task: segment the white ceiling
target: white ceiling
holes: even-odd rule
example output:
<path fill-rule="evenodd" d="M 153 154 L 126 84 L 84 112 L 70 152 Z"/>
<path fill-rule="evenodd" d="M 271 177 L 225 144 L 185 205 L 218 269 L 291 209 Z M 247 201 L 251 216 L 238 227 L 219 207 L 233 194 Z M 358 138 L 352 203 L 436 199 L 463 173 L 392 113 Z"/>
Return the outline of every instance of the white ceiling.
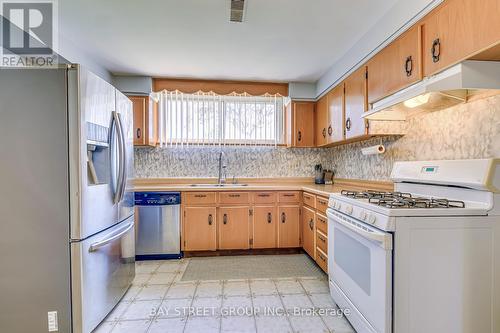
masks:
<path fill-rule="evenodd" d="M 142 1 L 106 0 L 59 0 L 60 33 L 82 49 L 97 62 L 113 73 L 171 77 L 183 77 L 217 79 L 314 82 L 366 33 L 399 0 L 248 0 L 245 23 L 229 23 L 229 0 L 146 0 Z"/>

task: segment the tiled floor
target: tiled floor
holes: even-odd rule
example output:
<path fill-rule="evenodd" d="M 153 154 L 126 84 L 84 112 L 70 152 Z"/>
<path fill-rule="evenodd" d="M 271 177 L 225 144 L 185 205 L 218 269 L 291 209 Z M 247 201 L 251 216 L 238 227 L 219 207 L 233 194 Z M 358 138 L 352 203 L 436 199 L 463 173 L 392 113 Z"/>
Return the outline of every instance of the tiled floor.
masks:
<path fill-rule="evenodd" d="M 131 333 L 218 332 L 264 332 L 268 333 L 291 332 L 309 333 L 322 332 L 350 333 L 354 331 L 345 318 L 331 313 L 336 307 L 329 295 L 326 277 L 309 277 L 214 280 L 191 281 L 187 282 L 180 281 L 190 259 L 140 262 L 136 264 L 136 278 L 133 285 L 122 300 L 95 332 L 102 333 Z M 330 310 L 330 314 L 324 312 Z"/>

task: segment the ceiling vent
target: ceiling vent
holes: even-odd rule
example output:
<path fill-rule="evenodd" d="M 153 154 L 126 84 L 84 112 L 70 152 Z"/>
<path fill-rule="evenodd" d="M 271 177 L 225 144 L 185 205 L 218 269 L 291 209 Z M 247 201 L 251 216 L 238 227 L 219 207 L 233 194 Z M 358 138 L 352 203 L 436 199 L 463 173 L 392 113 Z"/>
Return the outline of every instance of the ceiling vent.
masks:
<path fill-rule="evenodd" d="M 243 22 L 245 5 L 245 0 L 231 0 L 230 21 L 233 22 Z"/>

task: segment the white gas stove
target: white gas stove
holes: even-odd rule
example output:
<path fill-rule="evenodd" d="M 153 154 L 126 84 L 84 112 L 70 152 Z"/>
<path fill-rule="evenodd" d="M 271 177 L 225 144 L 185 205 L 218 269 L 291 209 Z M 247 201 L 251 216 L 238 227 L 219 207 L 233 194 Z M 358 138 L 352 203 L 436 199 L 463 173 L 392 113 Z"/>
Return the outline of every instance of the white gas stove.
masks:
<path fill-rule="evenodd" d="M 500 176 L 500 159 L 410 162 L 395 162 L 391 177 L 395 183 L 395 192 L 356 191 L 344 191 L 330 196 L 328 213 L 329 223 L 329 262 L 328 266 L 331 294 L 340 307 L 351 309 L 349 319 L 358 332 L 395 332 L 399 333 L 436 332 L 500 332 L 500 319 L 492 313 L 500 313 Z"/>

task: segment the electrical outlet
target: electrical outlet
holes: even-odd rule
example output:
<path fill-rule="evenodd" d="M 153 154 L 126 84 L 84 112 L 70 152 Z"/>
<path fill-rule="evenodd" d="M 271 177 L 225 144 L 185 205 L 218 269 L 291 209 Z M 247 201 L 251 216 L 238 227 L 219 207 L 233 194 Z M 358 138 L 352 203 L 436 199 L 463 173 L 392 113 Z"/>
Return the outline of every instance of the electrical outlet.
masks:
<path fill-rule="evenodd" d="M 48 331 L 51 332 L 57 332 L 58 330 L 58 324 L 57 311 L 49 311 L 48 314 Z"/>

